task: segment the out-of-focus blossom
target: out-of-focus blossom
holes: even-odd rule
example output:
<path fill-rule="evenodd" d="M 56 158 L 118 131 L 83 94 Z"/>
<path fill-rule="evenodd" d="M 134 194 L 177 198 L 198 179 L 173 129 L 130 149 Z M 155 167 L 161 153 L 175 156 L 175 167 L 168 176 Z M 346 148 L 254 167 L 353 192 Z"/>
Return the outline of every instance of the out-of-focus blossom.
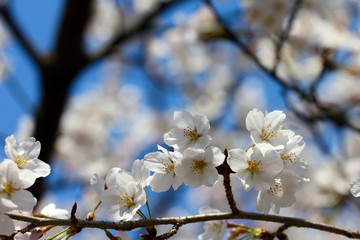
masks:
<path fill-rule="evenodd" d="M 213 221 L 209 221 L 205 222 L 204 229 L 206 231 L 198 236 L 198 240 L 215 240 L 222 239 L 225 234 L 227 226 L 225 220 L 217 220 Z M 199 213 L 202 214 L 219 213 L 222 212 L 218 210 L 207 206 L 204 206 L 199 209 Z"/>

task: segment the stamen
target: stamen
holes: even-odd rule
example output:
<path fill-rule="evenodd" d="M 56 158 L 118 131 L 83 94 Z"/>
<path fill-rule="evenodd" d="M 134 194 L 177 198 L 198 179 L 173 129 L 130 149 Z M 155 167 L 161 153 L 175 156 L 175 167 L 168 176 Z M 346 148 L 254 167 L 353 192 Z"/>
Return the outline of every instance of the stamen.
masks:
<path fill-rule="evenodd" d="M 296 162 L 296 157 L 297 159 L 296 153 L 289 153 L 291 154 L 284 156 L 285 155 L 281 155 L 282 160 L 285 161 L 289 161 L 293 166 Z"/>
<path fill-rule="evenodd" d="M 249 165 L 247 169 L 248 170 L 253 174 L 257 174 L 261 165 L 262 165 L 261 160 L 250 160 L 248 159 L 247 161 Z"/>
<path fill-rule="evenodd" d="M 199 174 L 203 174 L 204 169 L 206 166 L 207 165 L 205 161 L 203 160 L 193 160 L 190 167 L 194 173 Z"/>
<path fill-rule="evenodd" d="M 191 141 L 189 142 L 197 141 L 197 139 L 201 137 L 201 135 L 197 133 L 197 128 L 193 129 L 189 127 L 188 126 L 185 130 L 184 128 L 184 137 L 189 139 Z"/>
<path fill-rule="evenodd" d="M 135 205 L 135 203 L 132 197 L 131 199 L 128 194 L 129 193 L 121 193 L 119 196 L 120 199 L 118 200 L 117 201 L 122 204 L 128 207 L 128 209 Z"/>
<path fill-rule="evenodd" d="M 263 129 L 263 132 L 261 136 L 260 136 L 262 140 L 267 141 L 271 138 L 273 137 L 277 137 L 278 135 L 278 131 L 275 129 L 271 129 L 271 125 L 270 125 L 265 129 Z"/>
<path fill-rule="evenodd" d="M 160 170 L 166 174 L 164 175 L 167 175 L 174 172 L 174 163 L 172 162 L 168 163 L 170 162 L 166 162 L 162 161 L 161 163 L 163 166 L 164 167 Z"/>
<path fill-rule="evenodd" d="M 15 183 L 11 181 L 10 182 L 3 186 L 4 187 L 0 192 L 1 193 L 5 193 L 9 195 L 10 195 L 16 192 L 17 191 L 18 191 L 22 188 L 16 188 L 16 183 Z"/>
<path fill-rule="evenodd" d="M 18 166 L 18 168 L 22 169 L 24 167 L 30 164 L 30 162 L 28 160 L 29 154 L 25 153 L 21 154 L 22 155 L 18 154 L 17 156 L 16 163 Z"/>

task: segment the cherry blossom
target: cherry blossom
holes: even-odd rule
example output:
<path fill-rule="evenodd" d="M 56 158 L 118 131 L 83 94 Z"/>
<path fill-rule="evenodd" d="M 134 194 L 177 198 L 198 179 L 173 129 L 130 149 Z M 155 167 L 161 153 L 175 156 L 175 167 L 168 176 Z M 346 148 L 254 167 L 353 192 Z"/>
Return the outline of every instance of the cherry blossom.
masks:
<path fill-rule="evenodd" d="M 19 170 L 17 166 L 13 161 L 9 160 L 4 160 L 0 165 L 0 195 L 1 203 L 4 203 L 5 207 L 11 208 L 15 205 L 17 209 L 22 210 L 26 210 L 24 211 L 31 210 L 35 206 L 37 201 L 30 192 L 24 189 L 30 187 L 29 181 L 25 181 L 20 178 Z"/>
<path fill-rule="evenodd" d="M 350 190 L 351 194 L 355 197 L 359 197 L 360 195 L 360 179 L 355 179 L 357 180 L 352 181 L 350 185 Z"/>
<path fill-rule="evenodd" d="M 290 138 L 287 144 L 279 153 L 280 156 L 283 161 L 284 165 L 285 168 L 290 169 L 295 172 L 302 181 L 307 182 L 310 180 L 304 176 L 308 170 L 308 164 L 304 159 L 300 157 L 300 155 L 305 147 L 305 142 L 303 141 L 301 136 L 297 135 Z"/>
<path fill-rule="evenodd" d="M 147 199 L 146 194 L 140 182 L 137 182 L 131 174 L 125 171 L 121 171 L 116 174 L 116 184 L 108 187 L 101 196 L 101 200 L 104 205 L 109 208 L 107 214 L 108 219 L 115 221 L 135 219 L 139 217 L 135 214 L 139 208 L 146 203 Z"/>
<path fill-rule="evenodd" d="M 190 148 L 185 150 L 183 158 L 181 161 L 176 163 L 175 168 L 175 173 L 182 178 L 185 184 L 193 188 L 203 185 L 210 187 L 217 181 L 219 176 L 216 167 L 223 163 L 225 156 L 221 152 L 219 148 L 215 147 L 209 147 L 204 150 L 202 149 L 196 149 Z"/>
<path fill-rule="evenodd" d="M 280 158 L 274 156 L 274 151 L 269 148 L 263 153 L 257 146 L 253 146 L 255 147 L 250 148 L 247 152 L 241 149 L 233 149 L 229 151 L 228 163 L 230 167 L 236 174 L 240 179 L 246 191 L 250 190 L 253 186 L 258 191 L 265 190 L 271 187 L 274 187 L 274 179 L 282 170 L 284 166 Z"/>
<path fill-rule="evenodd" d="M 151 180 L 150 172 L 148 168 L 147 169 L 144 163 L 144 160 L 140 160 L 138 159 L 136 160 L 135 160 L 132 166 L 131 173 L 131 174 L 137 182 L 138 182 L 145 188 L 148 186 Z"/>
<path fill-rule="evenodd" d="M 246 118 L 246 127 L 248 131 L 250 131 L 252 141 L 256 144 L 260 143 L 264 143 L 268 144 L 276 149 L 282 148 L 287 142 L 289 137 L 287 136 L 292 134 L 292 131 L 288 130 L 284 130 L 283 128 L 285 124 L 286 116 L 282 111 L 275 111 L 268 113 L 267 112 L 265 116 L 261 111 L 257 109 L 253 109 L 253 110 L 249 112 Z"/>
<path fill-rule="evenodd" d="M 174 113 L 174 120 L 177 127 L 164 134 L 164 141 L 167 145 L 175 148 L 175 150 L 182 151 L 188 148 L 195 148 L 204 149 L 210 142 L 211 138 L 208 134 L 210 127 L 209 121 L 207 117 L 203 115 L 198 114 L 194 116 L 186 111 L 178 111 Z"/>
<path fill-rule="evenodd" d="M 50 166 L 46 163 L 38 159 L 39 153 L 40 155 L 40 150 L 41 146 L 39 141 L 35 141 L 35 138 L 31 137 L 19 143 L 18 143 L 15 138 L 13 134 L 5 139 L 5 152 L 8 158 L 14 161 L 17 165 L 20 170 L 20 175 L 23 175 L 22 179 L 29 181 L 32 186 L 36 178 L 49 176 L 50 172 Z"/>
<path fill-rule="evenodd" d="M 170 152 L 166 149 L 158 145 L 158 149 L 161 151 L 149 153 L 144 156 L 145 161 L 144 162 L 146 166 L 149 170 L 154 172 L 154 173 L 150 182 L 150 185 L 153 191 L 158 192 L 167 191 L 172 186 L 175 191 L 182 183 L 182 179 L 175 173 L 175 164 L 182 159 L 182 154 L 176 151 L 174 152 Z"/>
<path fill-rule="evenodd" d="M 225 220 L 218 220 L 214 221 L 207 221 L 204 226 L 205 232 L 201 234 L 198 236 L 198 240 L 215 240 L 222 239 L 225 234 L 227 226 Z M 220 213 L 221 212 L 217 209 L 212 208 L 207 206 L 204 206 L 199 209 L 199 213 L 202 214 L 216 213 Z"/>
<path fill-rule="evenodd" d="M 268 189 L 260 191 L 257 198 L 257 202 L 256 209 L 260 212 L 268 213 L 270 209 L 277 214 L 279 213 L 281 207 L 289 207 L 296 202 L 295 193 L 299 188 L 299 181 L 295 173 L 289 170 L 284 170 L 279 178 L 275 178 L 275 186 Z"/>

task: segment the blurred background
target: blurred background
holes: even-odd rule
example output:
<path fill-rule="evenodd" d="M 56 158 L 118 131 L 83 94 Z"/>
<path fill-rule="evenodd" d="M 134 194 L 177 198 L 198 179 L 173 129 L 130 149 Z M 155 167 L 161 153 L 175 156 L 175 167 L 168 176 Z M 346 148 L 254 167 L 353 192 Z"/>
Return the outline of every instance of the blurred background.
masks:
<path fill-rule="evenodd" d="M 297 203 L 291 207 L 281 210 L 280 214 L 357 229 L 360 223 L 360 201 L 352 196 L 349 191 L 351 181 L 360 177 L 360 37 L 360 2 L 353 0 L 170 0 L 166 1 L 154 0 L 54 0 L 10 1 L 2 0 L 0 8 L 0 109 L 3 114 L 0 120 L 1 157 L 6 158 L 3 148 L 5 138 L 13 133 L 19 141 L 32 136 L 42 143 L 40 159 L 51 164 L 52 173 L 42 181 L 38 180 L 31 190 L 38 200 L 38 210 L 51 202 L 70 211 L 75 201 L 78 205 L 77 217 L 82 218 L 97 205 L 99 198 L 89 186 L 89 179 L 95 173 L 105 176 L 109 169 L 115 166 L 130 170 L 133 160 L 143 158 L 146 153 L 157 151 L 157 144 L 164 146 L 163 134 L 174 127 L 173 111 L 186 110 L 194 114 L 206 114 L 210 120 L 212 144 L 222 149 L 241 148 L 245 149 L 252 144 L 244 124 L 247 113 L 255 107 L 264 111 L 283 110 L 287 115 L 288 127 L 304 137 L 306 145 L 303 156 L 309 164 L 308 176 L 311 180 L 297 194 Z M 185 186 L 163 193 L 154 193 L 147 189 L 153 217 L 196 215 L 200 207 L 206 205 L 225 211 L 229 211 L 221 181 L 212 188 L 202 187 L 194 189 Z M 233 178 L 232 184 L 238 207 L 246 211 L 255 211 L 257 191 L 245 192 L 237 178 Z M 313 230 L 292 228 L 286 231 L 291 239 L 342 239 L 341 237 Z M 180 227 L 179 233 L 172 239 L 194 239 L 203 231 L 201 223 Z M 85 229 L 73 239 L 104 239 L 104 231 Z M 251 226 L 262 226 L 275 231 L 277 224 L 249 221 L 238 221 Z M 105 209 L 99 208 L 96 219 L 104 219 Z M 129 234 L 136 240 L 141 230 Z M 159 227 L 159 232 L 168 230 L 168 227 Z"/>

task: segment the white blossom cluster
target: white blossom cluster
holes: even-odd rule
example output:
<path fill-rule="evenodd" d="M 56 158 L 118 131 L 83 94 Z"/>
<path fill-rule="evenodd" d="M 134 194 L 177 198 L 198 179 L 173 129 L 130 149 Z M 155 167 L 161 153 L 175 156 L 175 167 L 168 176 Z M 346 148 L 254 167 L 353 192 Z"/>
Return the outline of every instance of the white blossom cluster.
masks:
<path fill-rule="evenodd" d="M 41 147 L 40 143 L 31 137 L 19 143 L 18 143 L 13 134 L 5 139 L 5 152 L 7 156 L 0 164 L 0 236 L 9 236 L 13 234 L 15 230 L 19 230 L 24 227 L 25 227 L 23 222 L 13 221 L 6 213 L 10 212 L 21 213 L 25 215 L 32 215 L 31 212 L 37 203 L 36 198 L 28 191 L 26 189 L 32 186 L 37 178 L 42 177 L 47 177 L 50 173 L 50 166 L 46 163 L 38 159 Z M 69 214 L 68 211 L 61 209 L 57 209 L 54 204 L 49 204 L 39 213 L 43 216 L 59 218 L 68 218 Z M 18 232 L 14 237 L 14 239 L 39 239 L 45 232 L 33 231 L 32 233 L 28 232 L 24 233 Z M 50 236 L 62 230 L 57 227 L 47 231 L 46 230 L 46 235 Z"/>
<path fill-rule="evenodd" d="M 296 202 L 295 192 L 299 190 L 301 183 L 310 180 L 304 176 L 308 169 L 308 163 L 300 156 L 305 146 L 305 144 L 300 135 L 296 135 L 293 131 L 285 128 L 286 122 L 286 115 L 281 111 L 275 111 L 264 114 L 257 109 L 253 109 L 246 117 L 246 127 L 249 132 L 254 145 L 245 150 L 237 148 L 229 151 L 228 161 L 230 168 L 234 171 L 241 181 L 246 191 L 252 188 L 259 191 L 257 201 L 257 210 L 261 212 L 268 213 L 271 208 L 274 213 L 279 213 L 281 207 L 289 207 Z"/>
<path fill-rule="evenodd" d="M 145 155 L 143 160 L 135 160 L 131 172 L 118 168 L 112 168 L 104 179 L 97 174 L 93 175 L 90 182 L 94 189 L 100 196 L 101 202 L 108 208 L 107 218 L 114 221 L 138 219 L 144 216 L 140 209 L 147 201 L 147 196 L 144 189 L 149 185 L 154 192 L 168 191 L 172 187 L 175 191 L 182 184 L 195 188 L 202 186 L 212 187 L 219 180 L 219 174 L 216 167 L 220 166 L 226 159 L 231 169 L 240 179 L 246 191 L 252 188 L 258 191 L 257 211 L 268 213 L 271 208 L 274 213 L 279 213 L 281 207 L 289 207 L 296 202 L 295 194 L 299 189 L 302 182 L 310 181 L 305 177 L 308 167 L 307 162 L 300 156 L 305 146 L 301 136 L 297 135 L 291 130 L 285 128 L 286 122 L 286 115 L 281 111 L 275 111 L 264 114 L 257 109 L 253 109 L 246 117 L 246 126 L 253 142 L 252 146 L 245 150 L 237 148 L 228 151 L 228 157 L 217 147 L 210 145 L 212 139 L 209 135 L 210 126 L 208 118 L 201 114 L 193 115 L 186 111 L 178 111 L 174 113 L 175 128 L 164 134 L 164 142 L 173 149 L 171 151 L 158 145 L 159 151 L 149 153 Z M 225 221 L 207 223 L 204 234 L 200 235 L 199 239 L 210 239 L 209 235 L 224 233 L 224 227 Z M 205 208 L 199 212 L 217 212 L 217 209 Z"/>

